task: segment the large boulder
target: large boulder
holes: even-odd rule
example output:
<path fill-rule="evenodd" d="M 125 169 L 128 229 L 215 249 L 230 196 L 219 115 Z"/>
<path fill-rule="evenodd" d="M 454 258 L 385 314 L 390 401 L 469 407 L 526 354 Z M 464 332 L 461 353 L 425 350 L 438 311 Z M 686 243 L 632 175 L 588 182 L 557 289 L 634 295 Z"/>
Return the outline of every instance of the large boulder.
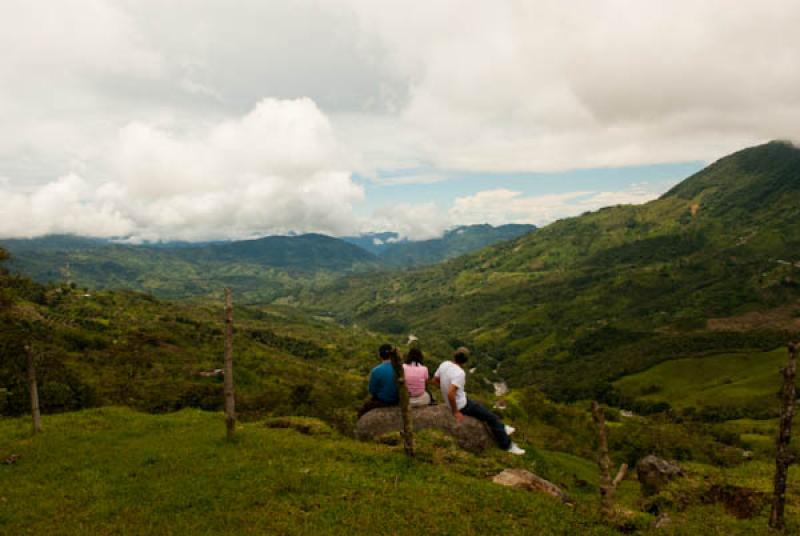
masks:
<path fill-rule="evenodd" d="M 652 455 L 648 455 L 637 463 L 637 474 L 643 495 L 648 496 L 656 494 L 670 481 L 678 477 L 684 476 L 683 470 L 676 464 Z"/>
<path fill-rule="evenodd" d="M 457 423 L 450 410 L 446 405 L 436 405 L 411 408 L 414 430 L 431 429 L 439 430 L 454 437 L 461 448 L 473 452 L 480 452 L 491 446 L 495 445 L 494 439 L 485 425 L 480 421 L 471 417 L 465 417 L 462 423 Z M 355 434 L 360 439 L 373 439 L 388 433 L 402 431 L 403 425 L 399 407 L 374 409 L 362 416 L 356 423 Z"/>

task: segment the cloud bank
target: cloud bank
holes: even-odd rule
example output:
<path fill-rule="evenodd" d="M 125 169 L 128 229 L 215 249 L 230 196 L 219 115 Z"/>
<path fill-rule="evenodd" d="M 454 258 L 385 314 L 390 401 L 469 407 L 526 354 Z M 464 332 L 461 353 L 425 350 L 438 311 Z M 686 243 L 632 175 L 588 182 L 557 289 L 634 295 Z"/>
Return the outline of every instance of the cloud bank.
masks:
<path fill-rule="evenodd" d="M 156 125 L 132 123 L 124 127 L 111 148 L 110 168 L 113 178 L 94 187 L 78 175 L 70 174 L 20 195 L 0 187 L 0 194 L 6 215 L 0 222 L 0 236 L 34 236 L 50 233 L 70 233 L 108 237 L 126 237 L 137 240 L 180 239 L 185 240 L 238 238 L 293 231 L 339 234 L 353 230 L 352 205 L 363 198 L 363 190 L 351 180 L 343 150 L 338 145 L 326 118 L 309 99 L 285 101 L 265 99 L 243 117 L 210 126 L 199 136 L 180 134 Z"/>
<path fill-rule="evenodd" d="M 625 0 L 560 2 L 555 0 L 434 0 L 412 3 L 365 0 L 296 0 L 289 2 L 198 0 L 75 0 L 68 2 L 5 0 L 0 7 L 0 159 L 0 236 L 29 236 L 58 232 L 159 239 L 233 238 L 291 231 L 354 232 L 369 224 L 352 209 L 370 202 L 350 174 L 370 177 L 376 184 L 433 183 L 454 172 L 545 171 L 714 159 L 739 148 L 777 138 L 798 140 L 800 120 L 800 3 L 793 0 L 727 0 L 652 2 Z M 424 199 L 377 212 L 371 222 L 393 226 L 410 237 L 428 237 L 455 223 L 521 221 L 542 223 L 617 199 L 639 201 L 653 196 L 624 191 L 563 192 L 556 197 L 527 195 L 499 184 L 438 206 Z M 392 173 L 405 169 L 432 170 L 420 177 Z"/>

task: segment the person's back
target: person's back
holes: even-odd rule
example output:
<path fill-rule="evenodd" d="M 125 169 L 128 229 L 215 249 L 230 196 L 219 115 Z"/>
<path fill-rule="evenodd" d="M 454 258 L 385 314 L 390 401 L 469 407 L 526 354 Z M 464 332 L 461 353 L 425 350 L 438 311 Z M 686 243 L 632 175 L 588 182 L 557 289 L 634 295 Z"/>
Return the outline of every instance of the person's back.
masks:
<path fill-rule="evenodd" d="M 415 407 L 428 405 L 433 403 L 432 396 L 427 392 L 426 388 L 429 377 L 429 371 L 424 365 L 424 357 L 421 350 L 417 347 L 410 349 L 406 358 L 406 362 L 403 366 L 406 387 L 409 393 L 409 402 L 411 406 Z"/>
<path fill-rule="evenodd" d="M 454 354 L 453 361 L 444 361 L 437 370 L 434 377 L 434 382 L 440 385 L 443 397 L 452 411 L 457 423 L 461 423 L 465 415 L 475 418 L 486 423 L 489 427 L 499 447 L 507 452 L 521 456 L 525 451 L 512 442 L 509 435 L 514 432 L 513 427 L 506 426 L 499 417 L 478 402 L 468 399 L 465 392 L 465 385 L 466 377 L 464 369 L 469 357 L 469 350 L 464 347 L 459 347 Z"/>
<path fill-rule="evenodd" d="M 456 387 L 455 399 L 457 411 L 463 409 L 467 402 L 465 390 L 465 374 L 462 368 L 452 361 L 444 361 L 439 367 L 435 373 L 435 377 L 438 378 L 438 382 L 441 390 L 442 398 L 446 402 L 449 398 L 450 386 L 452 385 Z"/>
<path fill-rule="evenodd" d="M 391 362 L 385 361 L 373 368 L 370 374 L 369 387 L 370 394 L 379 401 L 389 404 L 396 404 L 399 400 L 394 371 Z"/>
<path fill-rule="evenodd" d="M 397 405 L 399 400 L 394 370 L 391 363 L 391 359 L 396 353 L 396 349 L 388 344 L 384 344 L 379 349 L 379 355 L 382 362 L 371 370 L 368 384 L 368 388 L 371 398 L 364 403 L 357 413 L 359 418 L 373 409 Z"/>
<path fill-rule="evenodd" d="M 413 363 L 415 364 L 405 364 L 403 365 L 406 384 L 410 397 L 419 397 L 426 393 L 426 383 L 429 377 L 429 370 L 423 365 Z"/>

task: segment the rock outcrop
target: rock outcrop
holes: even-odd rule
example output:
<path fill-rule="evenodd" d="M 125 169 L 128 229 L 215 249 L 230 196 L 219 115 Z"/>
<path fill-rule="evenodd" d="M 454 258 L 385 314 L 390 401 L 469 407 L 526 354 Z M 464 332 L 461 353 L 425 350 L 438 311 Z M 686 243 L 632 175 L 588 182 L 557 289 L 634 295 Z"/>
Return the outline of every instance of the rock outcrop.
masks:
<path fill-rule="evenodd" d="M 411 408 L 414 430 L 431 429 L 439 430 L 454 437 L 461 448 L 471 452 L 480 452 L 495 445 L 493 438 L 483 423 L 471 417 L 466 417 L 462 423 L 458 424 L 447 406 L 442 405 Z M 355 433 L 359 439 L 373 439 L 385 434 L 402 431 L 402 419 L 399 407 L 373 409 L 361 417 L 356 424 Z"/>
<path fill-rule="evenodd" d="M 553 496 L 565 503 L 571 503 L 570 499 L 564 491 L 554 484 L 525 469 L 506 469 L 492 478 L 492 482 L 510 487 L 543 493 Z"/>
<path fill-rule="evenodd" d="M 683 470 L 676 464 L 652 455 L 648 455 L 637 463 L 636 467 L 638 479 L 640 483 L 642 494 L 648 496 L 656 494 L 670 481 L 678 477 L 684 476 Z"/>

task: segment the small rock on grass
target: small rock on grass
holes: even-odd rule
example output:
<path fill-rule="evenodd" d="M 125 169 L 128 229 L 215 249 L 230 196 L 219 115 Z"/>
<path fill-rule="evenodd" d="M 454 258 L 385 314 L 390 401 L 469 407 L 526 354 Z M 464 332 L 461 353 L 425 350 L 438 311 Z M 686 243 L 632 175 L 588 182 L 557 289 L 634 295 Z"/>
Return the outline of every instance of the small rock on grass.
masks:
<path fill-rule="evenodd" d="M 519 489 L 523 489 L 547 494 L 557 498 L 565 503 L 573 503 L 567 494 L 556 485 L 524 469 L 506 469 L 492 478 L 493 482 L 506 486 Z"/>
<path fill-rule="evenodd" d="M 649 455 L 639 461 L 636 467 L 638 479 L 644 496 L 649 496 L 657 494 L 668 482 L 676 478 L 685 476 L 684 472 L 677 464 L 657 457 L 653 455 Z"/>

